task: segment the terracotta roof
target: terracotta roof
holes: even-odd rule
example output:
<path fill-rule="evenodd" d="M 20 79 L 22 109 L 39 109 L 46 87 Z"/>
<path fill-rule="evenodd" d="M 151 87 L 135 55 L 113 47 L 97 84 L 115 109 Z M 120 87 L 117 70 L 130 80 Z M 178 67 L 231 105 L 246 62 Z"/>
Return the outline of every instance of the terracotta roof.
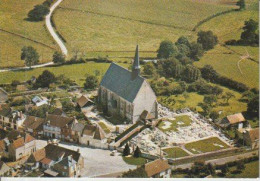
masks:
<path fill-rule="evenodd" d="M 227 118 L 230 124 L 234 124 L 245 121 L 245 119 L 242 114 L 243 113 L 238 113 L 236 114 L 227 116 Z"/>
<path fill-rule="evenodd" d="M 50 169 L 48 169 L 44 171 L 45 174 L 50 175 L 54 177 L 58 176 L 59 174 L 59 173 L 54 171 Z"/>
<path fill-rule="evenodd" d="M 60 127 L 60 128 L 64 127 L 68 124 L 72 123 L 74 119 L 75 118 L 68 117 L 57 115 L 49 114 L 46 119 L 48 121 L 50 121 L 50 125 L 56 127 Z"/>
<path fill-rule="evenodd" d="M 167 162 L 167 160 L 157 159 L 157 160 L 150 162 L 146 164 L 145 165 L 145 170 L 147 174 L 148 177 L 151 177 L 162 172 L 163 171 L 170 169 L 170 165 Z"/>
<path fill-rule="evenodd" d="M 26 134 L 25 137 L 24 141 L 25 139 L 25 141 L 23 142 L 28 143 L 32 141 L 36 139 L 35 138 L 28 134 Z"/>
<path fill-rule="evenodd" d="M 254 128 L 256 129 L 252 129 L 248 131 L 248 132 L 251 142 L 253 142 L 257 140 L 259 140 L 259 128 Z"/>
<path fill-rule="evenodd" d="M 47 165 L 51 163 L 53 161 L 51 159 L 44 157 L 46 158 L 43 158 L 40 162 Z"/>
<path fill-rule="evenodd" d="M 24 146 L 24 138 L 20 137 L 22 138 L 19 138 L 13 141 L 13 147 L 16 149 L 20 147 Z"/>
<path fill-rule="evenodd" d="M 45 148 L 46 152 L 46 157 L 52 160 L 56 161 L 60 158 L 60 154 L 63 152 L 65 152 L 64 158 L 65 157 L 66 157 L 70 155 L 72 155 L 73 159 L 78 162 L 80 157 L 80 153 L 76 151 L 75 151 L 62 147 L 52 144 L 48 144 Z"/>
<path fill-rule="evenodd" d="M 36 151 L 37 152 L 32 153 L 32 158 L 33 156 L 34 161 L 38 162 L 46 157 L 46 155 L 45 148 L 43 148 Z"/>
<path fill-rule="evenodd" d="M 0 140 L 0 152 L 4 151 L 5 147 L 5 144 L 3 140 Z"/>
<path fill-rule="evenodd" d="M 45 121 L 45 119 L 33 116 L 27 116 L 25 121 L 24 121 L 23 125 L 25 128 L 34 129 L 32 130 L 42 129 L 43 124 Z"/>
<path fill-rule="evenodd" d="M 84 107 L 87 103 L 89 100 L 88 98 L 83 95 L 77 100 L 77 104 L 81 107 Z"/>
<path fill-rule="evenodd" d="M 94 138 L 94 139 L 103 140 L 105 138 L 105 134 L 103 130 L 104 129 L 102 129 L 98 126 L 97 126 L 95 131 Z"/>
<path fill-rule="evenodd" d="M 60 108 L 56 108 L 53 112 L 52 114 L 56 115 L 60 115 L 60 117 L 63 113 L 63 110 Z"/>
<path fill-rule="evenodd" d="M 86 125 L 83 132 L 83 135 L 93 136 L 94 133 L 96 129 L 96 126 L 90 125 Z"/>

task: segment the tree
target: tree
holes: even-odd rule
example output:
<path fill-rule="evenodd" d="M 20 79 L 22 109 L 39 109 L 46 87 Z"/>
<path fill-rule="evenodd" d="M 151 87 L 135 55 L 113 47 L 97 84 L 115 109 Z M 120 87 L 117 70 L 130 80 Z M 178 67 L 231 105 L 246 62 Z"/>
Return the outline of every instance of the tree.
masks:
<path fill-rule="evenodd" d="M 235 96 L 234 94 L 230 92 L 226 92 L 222 97 L 224 100 L 225 98 L 227 105 L 229 101 L 232 97 L 236 97 Z"/>
<path fill-rule="evenodd" d="M 238 6 L 239 6 L 239 10 L 241 10 L 245 9 L 246 4 L 245 6 L 245 0 L 237 0 L 239 1 L 235 4 Z"/>
<path fill-rule="evenodd" d="M 123 151 L 123 156 L 126 156 L 130 155 L 130 149 L 128 144 L 127 142 Z"/>
<path fill-rule="evenodd" d="M 205 103 L 199 103 L 200 108 L 201 107 L 203 111 L 203 115 L 205 116 L 209 115 L 210 110 L 211 112 L 212 107 Z"/>
<path fill-rule="evenodd" d="M 55 53 L 53 55 L 53 62 L 59 64 L 61 64 L 65 62 L 65 57 L 62 53 L 55 51 Z"/>
<path fill-rule="evenodd" d="M 249 101 L 247 105 L 247 112 L 252 114 L 259 115 L 259 95 L 256 96 Z"/>
<path fill-rule="evenodd" d="M 182 36 L 177 40 L 176 45 L 183 44 L 187 46 L 188 47 L 190 47 L 190 43 L 187 37 L 183 36 Z"/>
<path fill-rule="evenodd" d="M 50 87 L 48 86 L 56 81 L 56 79 L 55 75 L 51 72 L 47 70 L 45 70 L 36 80 L 36 86 L 39 87 Z"/>
<path fill-rule="evenodd" d="M 96 76 L 91 75 L 87 75 L 86 80 L 84 85 L 85 89 L 95 89 L 98 85 L 98 80 Z"/>
<path fill-rule="evenodd" d="M 26 66 L 31 67 L 33 65 L 37 64 L 39 61 L 39 55 L 36 50 L 37 49 L 32 48 L 34 47 L 28 46 L 27 47 L 23 47 L 21 51 L 22 51 L 21 54 L 21 59 L 24 60 L 25 60 L 25 62 Z"/>
<path fill-rule="evenodd" d="M 194 61 L 198 61 L 202 56 L 204 54 L 204 50 L 203 49 L 202 44 L 194 42 L 193 41 L 190 45 L 190 58 L 194 60 Z"/>
<path fill-rule="evenodd" d="M 205 65 L 201 70 L 202 77 L 206 80 L 210 81 L 211 82 L 215 82 L 216 77 L 218 77 L 218 73 L 215 71 L 211 65 Z"/>
<path fill-rule="evenodd" d="M 148 75 L 154 75 L 156 73 L 156 69 L 153 63 L 151 62 L 147 62 L 149 63 L 144 64 L 144 69 L 143 69 L 145 74 Z"/>
<path fill-rule="evenodd" d="M 214 35 L 212 31 L 200 31 L 199 30 L 198 35 L 197 43 L 201 43 L 204 50 L 208 50 L 213 49 L 216 44 L 218 43 L 218 39 L 216 35 Z"/>
<path fill-rule="evenodd" d="M 237 170 L 241 170 L 245 169 L 245 166 L 243 161 L 238 161 L 237 164 Z"/>
<path fill-rule="evenodd" d="M 50 12 L 49 7 L 48 7 L 44 5 L 36 5 L 28 14 L 28 19 L 32 21 L 42 21 L 49 12 Z"/>
<path fill-rule="evenodd" d="M 215 173 L 215 167 L 210 163 L 208 163 L 207 166 L 207 168 L 209 172 L 209 174 L 214 175 Z"/>
<path fill-rule="evenodd" d="M 182 79 L 186 81 L 187 82 L 193 82 L 199 79 L 201 75 L 201 73 L 199 69 L 192 65 L 187 65 L 182 74 Z"/>
<path fill-rule="evenodd" d="M 216 96 L 212 95 L 207 95 L 204 97 L 204 101 L 203 99 L 204 103 L 205 103 L 212 107 L 212 104 L 217 101 L 217 100 Z"/>
<path fill-rule="evenodd" d="M 138 158 L 139 157 L 141 156 L 141 152 L 138 146 L 137 146 L 134 152 L 134 157 Z"/>
<path fill-rule="evenodd" d="M 159 71 L 161 74 L 162 75 L 166 77 L 170 77 L 179 78 L 181 75 L 183 71 L 183 66 L 177 59 L 172 57 L 173 58 L 167 59 L 168 60 L 158 62 L 158 67 L 162 66 L 162 70 Z"/>
<path fill-rule="evenodd" d="M 66 113 L 73 112 L 75 110 L 75 106 L 74 105 L 71 101 L 67 100 L 65 100 L 61 102 L 63 111 Z"/>
<path fill-rule="evenodd" d="M 221 171 L 223 175 L 227 175 L 226 174 L 229 170 L 228 166 L 229 165 L 225 164 L 221 167 Z"/>
<path fill-rule="evenodd" d="M 172 56 L 176 56 L 178 54 L 178 50 L 176 46 L 170 41 L 168 40 L 163 41 L 161 42 L 158 50 L 157 51 L 157 57 L 160 58 L 168 58 Z"/>
<path fill-rule="evenodd" d="M 247 21 L 246 20 L 243 28 L 244 31 L 241 34 L 241 39 L 243 43 L 250 44 L 258 44 L 258 39 L 259 35 L 257 33 L 258 26 L 258 22 L 253 20 L 254 19 L 251 19 Z"/>
<path fill-rule="evenodd" d="M 209 116 L 211 119 L 215 120 L 219 118 L 219 116 L 218 112 L 214 111 L 212 111 Z"/>

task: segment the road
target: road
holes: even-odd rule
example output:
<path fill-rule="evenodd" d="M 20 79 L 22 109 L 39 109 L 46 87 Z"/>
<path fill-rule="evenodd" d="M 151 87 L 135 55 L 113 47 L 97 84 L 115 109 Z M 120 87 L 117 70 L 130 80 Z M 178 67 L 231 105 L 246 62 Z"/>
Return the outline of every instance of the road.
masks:
<path fill-rule="evenodd" d="M 63 42 L 56 33 L 54 29 L 51 24 L 51 17 L 53 12 L 63 0 L 59 0 L 51 6 L 49 14 L 46 16 L 45 21 L 47 28 L 51 35 L 57 43 L 59 46 L 63 54 L 66 56 L 68 55 L 68 52 L 66 47 Z M 53 62 L 49 62 L 47 63 L 36 65 L 30 67 L 24 66 L 26 67 L 9 68 L 5 69 L 0 69 L 0 72 L 16 71 L 20 70 L 24 70 L 38 68 L 47 66 L 52 65 L 53 65 Z"/>
<path fill-rule="evenodd" d="M 51 35 L 57 43 L 59 46 L 63 54 L 66 56 L 68 55 L 68 51 L 64 43 L 60 38 L 56 32 L 55 31 L 53 26 L 52 28 L 51 19 L 52 14 L 54 11 L 59 5 L 63 0 L 59 0 L 51 6 L 49 14 L 47 15 L 45 21 L 47 28 Z"/>
<path fill-rule="evenodd" d="M 134 169 L 137 167 L 132 165 L 127 164 L 123 161 L 122 156 L 116 155 L 118 156 L 110 156 L 111 151 L 107 150 L 90 148 L 78 145 L 66 143 L 59 143 L 59 146 L 67 148 L 73 150 L 77 151 L 77 149 L 79 149 L 81 154 L 84 159 L 84 168 L 81 172 L 81 176 L 84 177 L 97 177 L 101 175 L 108 175 L 127 171 L 130 169 Z M 36 148 L 38 149 L 42 148 L 47 145 L 47 142 L 42 140 L 37 140 L 36 144 Z"/>
<path fill-rule="evenodd" d="M 244 153 L 237 155 L 221 158 L 213 159 L 214 160 L 209 160 L 205 161 L 205 164 L 210 163 L 214 165 L 220 165 L 233 161 L 241 159 L 246 158 L 252 157 L 254 153 L 257 154 L 258 154 L 258 150 L 254 150 L 254 151 Z M 180 168 L 184 169 L 189 168 L 194 164 L 192 163 L 189 163 L 180 165 L 172 166 L 173 169 Z"/>

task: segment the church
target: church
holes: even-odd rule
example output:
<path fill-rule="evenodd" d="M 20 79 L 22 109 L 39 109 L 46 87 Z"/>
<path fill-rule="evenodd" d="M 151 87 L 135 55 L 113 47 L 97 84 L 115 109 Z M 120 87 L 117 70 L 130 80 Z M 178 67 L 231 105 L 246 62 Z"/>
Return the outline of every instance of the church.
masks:
<path fill-rule="evenodd" d="M 158 106 L 155 93 L 154 92 L 147 81 L 140 74 L 140 67 L 138 46 L 137 44 L 132 70 L 132 72 L 120 66 L 115 63 L 112 63 L 102 79 L 98 92 L 98 100 L 100 105 L 110 114 L 119 116 L 124 119 L 124 122 L 130 123 L 134 123 L 139 120 L 141 115 L 146 114 L 149 119 L 157 118 L 158 116 L 157 110 Z"/>

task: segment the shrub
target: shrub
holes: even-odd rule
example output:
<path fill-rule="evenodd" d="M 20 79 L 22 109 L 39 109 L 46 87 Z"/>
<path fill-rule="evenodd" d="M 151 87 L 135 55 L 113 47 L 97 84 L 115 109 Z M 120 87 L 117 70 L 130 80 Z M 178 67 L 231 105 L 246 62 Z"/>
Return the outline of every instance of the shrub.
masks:
<path fill-rule="evenodd" d="M 28 19 L 32 21 L 42 21 L 49 12 L 50 11 L 48 7 L 44 5 L 36 5 L 28 14 Z"/>

